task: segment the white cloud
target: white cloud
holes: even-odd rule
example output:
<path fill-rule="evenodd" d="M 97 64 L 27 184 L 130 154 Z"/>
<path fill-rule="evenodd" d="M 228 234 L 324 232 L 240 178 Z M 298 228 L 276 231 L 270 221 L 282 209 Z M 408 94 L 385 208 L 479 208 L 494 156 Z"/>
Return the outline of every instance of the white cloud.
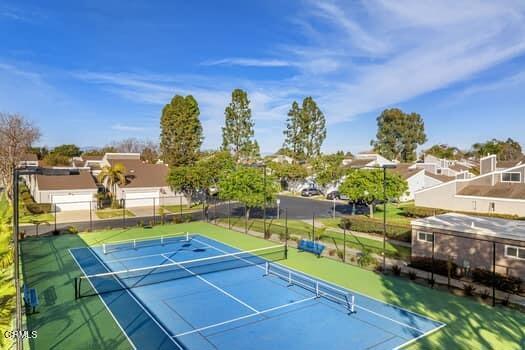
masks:
<path fill-rule="evenodd" d="M 206 61 L 201 64 L 210 66 L 223 65 L 233 65 L 255 67 L 287 67 L 295 65 L 290 62 L 284 60 L 274 59 L 262 59 L 240 58 L 228 58 L 212 61 Z"/>

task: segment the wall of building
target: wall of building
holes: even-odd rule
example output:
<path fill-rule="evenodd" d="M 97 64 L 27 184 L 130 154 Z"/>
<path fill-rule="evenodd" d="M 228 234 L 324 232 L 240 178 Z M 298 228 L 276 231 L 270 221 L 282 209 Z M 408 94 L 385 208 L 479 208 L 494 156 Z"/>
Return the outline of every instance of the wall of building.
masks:
<path fill-rule="evenodd" d="M 412 236 L 412 256 L 428 257 L 432 257 L 432 243 L 418 240 L 418 232 L 426 232 L 435 234 L 434 258 L 442 260 L 448 260 L 449 258 L 460 267 L 481 268 L 487 270 L 492 270 L 492 261 L 493 257 L 492 253 L 493 245 L 491 242 L 478 241 L 462 237 L 453 236 L 442 234 L 445 233 L 449 234 L 452 232 L 435 229 L 413 227 Z M 505 257 L 505 244 L 516 246 L 515 242 L 499 240 L 496 246 L 496 272 L 501 274 L 525 278 L 525 260 L 522 260 Z M 522 246 L 525 246 L 524 241 Z M 468 236 L 468 234 L 463 235 Z"/>
<path fill-rule="evenodd" d="M 43 191 L 36 189 L 33 197 L 36 203 L 51 203 L 52 196 L 65 195 L 86 195 L 86 194 L 94 196 L 97 192 L 97 190 L 59 190 L 47 191 Z"/>

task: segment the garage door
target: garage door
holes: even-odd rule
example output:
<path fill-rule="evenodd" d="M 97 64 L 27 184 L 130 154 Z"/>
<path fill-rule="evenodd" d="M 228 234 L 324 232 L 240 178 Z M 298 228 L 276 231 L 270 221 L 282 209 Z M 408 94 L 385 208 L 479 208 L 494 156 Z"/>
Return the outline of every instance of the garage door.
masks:
<path fill-rule="evenodd" d="M 159 192 L 156 191 L 152 192 L 129 192 L 125 193 L 125 197 L 126 201 L 125 203 L 126 207 L 136 207 L 153 206 L 153 202 L 155 199 L 155 205 L 159 205 Z"/>
<path fill-rule="evenodd" d="M 69 195 L 52 195 L 52 203 L 56 205 L 57 211 L 87 210 L 91 209 L 90 208 L 90 202 L 93 201 L 93 194 L 73 194 Z"/>

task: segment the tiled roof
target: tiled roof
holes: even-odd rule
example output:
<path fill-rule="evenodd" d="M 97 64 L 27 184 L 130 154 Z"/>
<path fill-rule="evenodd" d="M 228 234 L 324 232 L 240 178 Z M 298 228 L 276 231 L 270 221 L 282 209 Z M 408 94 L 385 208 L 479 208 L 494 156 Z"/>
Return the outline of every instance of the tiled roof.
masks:
<path fill-rule="evenodd" d="M 450 177 L 448 176 L 435 174 L 428 171 L 425 171 L 425 175 L 435 179 L 442 182 L 448 182 L 454 180 L 454 177 Z"/>
<path fill-rule="evenodd" d="M 168 166 L 161 164 L 148 164 L 136 159 L 112 159 L 108 162 L 112 165 L 120 163 L 125 167 L 127 171 L 126 175 L 128 182 L 123 187 L 127 188 L 160 187 L 168 186 L 167 179 L 169 172 Z"/>
<path fill-rule="evenodd" d="M 65 175 L 55 175 L 51 176 L 47 175 L 36 175 L 36 181 L 38 185 L 38 190 L 77 190 L 92 189 L 96 191 L 97 187 L 93 178 L 89 172 L 85 171 L 80 171 L 79 174 Z"/>
<path fill-rule="evenodd" d="M 22 155 L 21 158 L 22 161 L 38 161 L 38 158 L 36 154 L 30 153 L 26 153 Z"/>
<path fill-rule="evenodd" d="M 470 168 L 462 164 L 456 163 L 448 167 L 451 169 L 458 172 L 465 171 L 469 171 L 470 169 Z"/>
<path fill-rule="evenodd" d="M 410 163 L 398 163 L 397 165 L 396 163 L 396 168 L 390 169 L 389 168 L 389 172 L 390 170 L 399 175 L 406 180 L 413 176 L 414 175 L 424 170 L 420 168 L 416 168 L 412 166 L 414 165 Z"/>
<path fill-rule="evenodd" d="M 457 195 L 475 196 L 501 198 L 520 199 L 525 200 L 525 184 L 521 183 L 498 183 L 493 186 L 487 185 L 469 185 L 462 189 Z"/>
<path fill-rule="evenodd" d="M 362 168 L 366 166 L 370 163 L 373 162 L 373 159 L 353 159 L 349 164 L 350 167 L 353 168 Z"/>
<path fill-rule="evenodd" d="M 102 161 L 103 157 L 103 155 L 82 155 L 81 157 L 84 161 L 88 160 L 95 161 Z"/>

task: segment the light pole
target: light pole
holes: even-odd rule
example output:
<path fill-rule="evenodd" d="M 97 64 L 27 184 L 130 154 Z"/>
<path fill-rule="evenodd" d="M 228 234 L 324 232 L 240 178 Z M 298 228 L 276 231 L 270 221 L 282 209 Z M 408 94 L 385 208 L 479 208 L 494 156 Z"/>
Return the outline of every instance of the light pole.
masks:
<path fill-rule="evenodd" d="M 388 169 L 392 169 L 396 168 L 396 165 L 392 163 L 388 164 L 384 164 L 382 165 L 383 171 L 383 260 L 382 269 L 384 274 L 386 271 L 386 218 L 387 204 L 386 181 L 386 170 Z"/>
<path fill-rule="evenodd" d="M 276 199 L 277 209 L 277 218 L 279 221 L 280 217 L 280 199 L 278 198 Z"/>

